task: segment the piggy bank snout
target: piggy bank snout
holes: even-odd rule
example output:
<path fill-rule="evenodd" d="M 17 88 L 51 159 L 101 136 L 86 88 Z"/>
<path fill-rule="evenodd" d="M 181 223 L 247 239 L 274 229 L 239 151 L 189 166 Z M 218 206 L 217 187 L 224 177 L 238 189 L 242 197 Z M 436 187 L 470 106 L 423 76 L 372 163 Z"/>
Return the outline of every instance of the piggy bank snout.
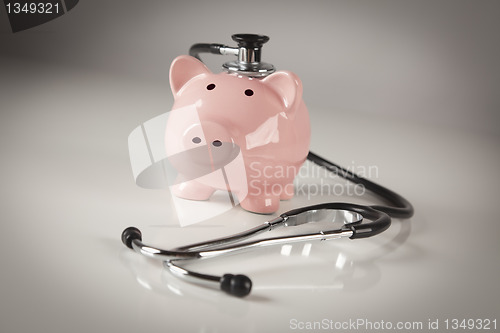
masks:
<path fill-rule="evenodd" d="M 216 123 L 206 121 L 200 124 L 196 124 L 190 127 L 183 133 L 184 139 L 184 148 L 187 149 L 198 147 L 201 145 L 210 145 L 215 148 L 221 147 L 223 142 L 229 143 L 234 141 L 231 136 L 226 129 L 222 126 Z"/>
<path fill-rule="evenodd" d="M 240 149 L 235 143 L 228 131 L 220 124 L 213 122 L 206 121 L 201 124 L 194 125 L 184 132 L 184 146 L 186 154 L 190 156 L 189 160 L 193 163 L 200 165 L 205 165 L 215 169 L 220 168 L 230 163 L 239 154 Z"/>

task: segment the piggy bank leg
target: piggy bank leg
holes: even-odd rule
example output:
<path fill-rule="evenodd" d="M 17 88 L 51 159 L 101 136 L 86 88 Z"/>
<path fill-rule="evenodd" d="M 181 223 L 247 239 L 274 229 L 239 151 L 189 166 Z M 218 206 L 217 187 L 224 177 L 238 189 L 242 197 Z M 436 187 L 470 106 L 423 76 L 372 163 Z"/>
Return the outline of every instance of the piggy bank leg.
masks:
<path fill-rule="evenodd" d="M 247 194 L 245 198 L 240 199 L 240 203 L 241 207 L 248 211 L 261 214 L 270 214 L 276 212 L 279 208 L 279 204 L 280 198 L 276 195 L 265 195 L 263 194 L 259 195 L 251 194 Z"/>
<path fill-rule="evenodd" d="M 294 188 L 293 179 L 291 179 L 283 184 L 282 189 L 282 191 L 280 195 L 280 200 L 288 200 L 294 197 Z"/>
<path fill-rule="evenodd" d="M 194 180 L 182 181 L 182 177 L 178 177 L 176 184 L 171 187 L 171 190 L 174 195 L 180 198 L 192 200 L 208 200 L 215 191 L 215 189 L 211 187 L 204 184 L 198 182 Z"/>
<path fill-rule="evenodd" d="M 248 184 L 248 190 L 243 198 L 239 192 L 238 197 L 241 207 L 251 212 L 266 214 L 270 214 L 276 212 L 279 208 L 281 191 L 281 187 L 266 180 L 262 181 L 253 181 Z"/>

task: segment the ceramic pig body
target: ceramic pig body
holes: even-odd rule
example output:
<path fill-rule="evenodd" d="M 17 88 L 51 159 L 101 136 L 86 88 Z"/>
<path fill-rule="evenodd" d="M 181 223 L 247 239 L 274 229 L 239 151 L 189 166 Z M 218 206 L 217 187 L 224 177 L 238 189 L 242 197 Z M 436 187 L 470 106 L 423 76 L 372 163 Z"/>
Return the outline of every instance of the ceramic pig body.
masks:
<path fill-rule="evenodd" d="M 225 73 L 214 74 L 202 63 L 191 56 L 180 56 L 172 63 L 170 71 L 170 82 L 175 101 L 167 124 L 166 135 L 167 156 L 180 174 L 173 189 L 175 196 L 193 200 L 208 200 L 216 189 L 228 190 L 237 196 L 241 206 L 247 210 L 258 213 L 274 213 L 279 207 L 279 201 L 290 198 L 294 195 L 293 180 L 308 154 L 310 141 L 310 128 L 308 112 L 302 98 L 302 86 L 298 76 L 288 71 L 277 72 L 261 79 Z"/>

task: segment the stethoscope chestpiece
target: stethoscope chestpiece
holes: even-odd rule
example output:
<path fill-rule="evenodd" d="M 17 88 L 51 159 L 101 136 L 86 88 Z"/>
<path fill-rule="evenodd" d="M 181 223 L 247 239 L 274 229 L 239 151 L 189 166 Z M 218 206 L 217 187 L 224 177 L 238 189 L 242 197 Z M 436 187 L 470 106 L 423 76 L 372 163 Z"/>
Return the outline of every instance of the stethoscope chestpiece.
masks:
<path fill-rule="evenodd" d="M 264 77 L 274 72 L 275 68 L 272 64 L 261 62 L 261 51 L 263 44 L 269 41 L 269 37 L 268 36 L 252 34 L 235 34 L 231 36 L 233 40 L 238 43 L 238 60 L 224 63 L 222 67 L 230 73 L 235 73 L 252 77 Z"/>
<path fill-rule="evenodd" d="M 250 77 L 264 77 L 272 73 L 276 70 L 272 64 L 266 63 L 261 61 L 262 45 L 269 41 L 269 37 L 264 35 L 252 34 L 235 34 L 231 37 L 239 45 L 236 47 L 232 47 L 220 44 L 211 44 L 201 43 L 195 44 L 189 49 L 189 54 L 200 60 L 199 53 L 208 53 L 226 55 L 234 55 L 239 58 L 235 61 L 231 61 L 224 63 L 222 67 L 229 73 L 233 73 Z"/>

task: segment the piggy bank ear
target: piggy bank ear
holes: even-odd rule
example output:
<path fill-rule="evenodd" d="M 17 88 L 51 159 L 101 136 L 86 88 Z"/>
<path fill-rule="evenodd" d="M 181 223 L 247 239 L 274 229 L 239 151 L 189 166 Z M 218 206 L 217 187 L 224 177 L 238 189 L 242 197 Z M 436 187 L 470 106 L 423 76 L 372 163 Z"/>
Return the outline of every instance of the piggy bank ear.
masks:
<path fill-rule="evenodd" d="M 174 97 L 178 95 L 177 94 L 186 83 L 191 79 L 199 75 L 206 74 L 210 74 L 211 72 L 202 62 L 195 58 L 186 55 L 176 57 L 171 65 L 169 78 L 171 87 Z"/>
<path fill-rule="evenodd" d="M 282 100 L 287 112 L 293 113 L 296 107 L 300 102 L 302 98 L 302 84 L 300 80 L 297 75 L 291 72 L 287 71 L 280 71 L 272 74 L 263 79 L 262 82 L 268 86 L 278 94 Z"/>

